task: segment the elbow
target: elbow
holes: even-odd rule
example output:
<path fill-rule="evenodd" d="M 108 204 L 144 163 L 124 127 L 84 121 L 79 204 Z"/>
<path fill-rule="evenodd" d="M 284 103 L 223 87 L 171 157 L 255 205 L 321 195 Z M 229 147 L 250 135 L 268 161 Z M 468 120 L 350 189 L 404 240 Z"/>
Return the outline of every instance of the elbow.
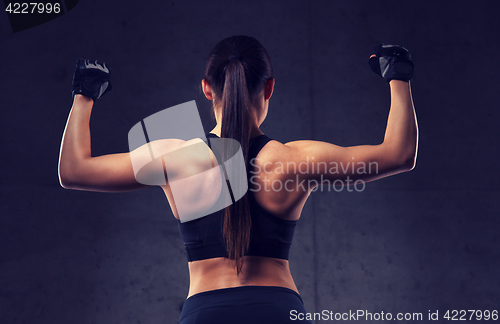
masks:
<path fill-rule="evenodd" d="M 406 172 L 410 171 L 414 169 L 416 165 L 417 152 L 416 149 L 415 150 L 411 150 L 409 153 L 402 155 L 397 164 L 399 168 L 402 172 Z"/>
<path fill-rule="evenodd" d="M 416 139 L 408 153 L 408 155 L 406 157 L 404 165 L 405 165 L 406 169 L 407 167 L 406 171 L 409 171 L 413 170 L 416 166 L 417 155 L 418 149 L 418 136 L 416 136 Z"/>
<path fill-rule="evenodd" d="M 416 166 L 417 150 L 417 142 L 415 142 L 410 145 L 398 145 L 395 147 L 386 142 L 382 145 L 388 145 L 389 150 L 385 152 L 387 152 L 387 156 L 389 157 L 390 163 L 396 173 L 412 171 Z"/>
<path fill-rule="evenodd" d="M 58 172 L 58 176 L 60 185 L 65 189 L 79 189 L 78 182 L 79 184 L 78 179 L 74 170 L 74 169 L 60 163 L 59 165 Z"/>
<path fill-rule="evenodd" d="M 70 173 L 67 166 L 63 162 L 60 155 L 58 166 L 58 176 L 59 182 L 62 188 L 67 189 L 71 189 L 70 180 Z"/>
<path fill-rule="evenodd" d="M 75 185 L 71 178 L 68 174 L 61 172 L 60 171 L 58 175 L 59 179 L 59 182 L 62 188 L 67 189 L 75 189 Z"/>
<path fill-rule="evenodd" d="M 60 177 L 59 178 L 59 182 L 62 188 L 67 189 L 76 189 L 76 187 L 70 182 Z"/>
<path fill-rule="evenodd" d="M 414 155 L 412 156 L 407 158 L 401 165 L 402 170 L 405 172 L 411 171 L 415 168 L 416 164 L 416 155 Z"/>
<path fill-rule="evenodd" d="M 72 189 L 72 188 L 68 183 L 64 182 L 60 179 L 59 184 L 60 182 L 61 187 L 65 189 Z"/>
<path fill-rule="evenodd" d="M 416 150 L 394 150 L 387 154 L 387 160 L 389 168 L 391 171 L 391 173 L 399 173 L 406 172 L 410 171 L 414 169 L 416 165 Z"/>

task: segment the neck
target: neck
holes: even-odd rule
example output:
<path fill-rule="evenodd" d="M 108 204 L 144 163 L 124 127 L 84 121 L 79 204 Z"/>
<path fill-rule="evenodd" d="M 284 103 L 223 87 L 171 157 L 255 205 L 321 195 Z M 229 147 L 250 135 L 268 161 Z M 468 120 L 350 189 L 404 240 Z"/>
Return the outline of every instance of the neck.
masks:
<path fill-rule="evenodd" d="M 264 134 L 257 125 L 255 125 L 253 126 L 250 132 L 250 138 L 253 138 L 260 135 Z M 221 137 L 221 123 L 217 123 L 217 125 L 209 132 L 219 136 L 217 137 Z"/>
<path fill-rule="evenodd" d="M 216 109 L 215 112 L 216 126 L 209 132 L 219 136 L 217 137 L 221 137 L 222 116 L 222 113 L 220 109 Z M 260 124 L 259 126 L 255 120 L 251 128 L 250 134 L 250 138 L 251 138 L 264 134 L 260 129 Z"/>

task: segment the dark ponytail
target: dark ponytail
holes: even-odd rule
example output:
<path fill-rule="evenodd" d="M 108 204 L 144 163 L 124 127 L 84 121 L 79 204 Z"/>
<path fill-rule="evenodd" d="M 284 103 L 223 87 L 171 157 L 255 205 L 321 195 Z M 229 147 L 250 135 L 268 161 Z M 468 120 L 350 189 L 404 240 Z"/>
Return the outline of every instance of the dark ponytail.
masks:
<path fill-rule="evenodd" d="M 266 82 L 273 78 L 271 64 L 265 48 L 255 39 L 247 36 L 233 36 L 220 42 L 211 52 L 206 66 L 204 78 L 212 88 L 214 92 L 214 106 L 222 107 L 221 138 L 230 138 L 238 141 L 241 146 L 247 169 L 249 168 L 248 153 L 251 127 L 253 120 L 252 103 L 256 96 L 264 87 Z M 226 206 L 223 227 L 223 234 L 229 259 L 235 260 L 237 273 L 241 272 L 244 255 L 249 246 L 251 226 L 251 219 L 247 194 L 227 208 Z"/>

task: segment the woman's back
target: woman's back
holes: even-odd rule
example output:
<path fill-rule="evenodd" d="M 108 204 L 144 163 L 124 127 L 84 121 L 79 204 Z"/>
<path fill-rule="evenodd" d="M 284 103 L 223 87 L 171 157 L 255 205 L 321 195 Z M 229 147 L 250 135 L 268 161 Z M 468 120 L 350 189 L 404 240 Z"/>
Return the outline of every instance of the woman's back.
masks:
<path fill-rule="evenodd" d="M 276 160 L 275 155 L 283 156 L 288 148 L 279 142 L 271 140 L 264 135 L 259 135 L 250 141 L 248 192 L 252 217 L 252 236 L 257 237 L 250 241 L 250 246 L 243 260 L 243 267 L 239 274 L 232 262 L 222 255 L 225 250 L 220 224 L 223 220 L 223 210 L 184 223 L 176 210 L 176 203 L 169 185 L 163 186 L 175 216 L 179 221 L 179 226 L 185 242 L 189 260 L 190 282 L 189 296 L 205 291 L 242 286 L 274 286 L 285 287 L 298 292 L 290 272 L 288 262 L 288 254 L 296 222 L 300 216 L 300 212 L 308 194 L 307 190 L 283 195 L 282 191 L 269 187 L 269 182 L 276 188 L 278 183 L 285 183 L 288 179 L 284 178 L 284 173 L 276 173 L 270 168 Z M 201 187 L 193 192 L 203 209 L 206 205 L 203 201 L 216 203 L 213 193 L 221 193 L 223 174 L 219 172 L 219 177 L 214 177 L 212 173 L 203 172 L 202 177 L 198 176 L 196 183 Z M 185 163 L 179 163 L 180 171 L 188 169 Z M 211 154 L 212 165 L 216 165 L 215 154 Z M 189 240 L 193 237 L 203 236 L 202 240 Z"/>

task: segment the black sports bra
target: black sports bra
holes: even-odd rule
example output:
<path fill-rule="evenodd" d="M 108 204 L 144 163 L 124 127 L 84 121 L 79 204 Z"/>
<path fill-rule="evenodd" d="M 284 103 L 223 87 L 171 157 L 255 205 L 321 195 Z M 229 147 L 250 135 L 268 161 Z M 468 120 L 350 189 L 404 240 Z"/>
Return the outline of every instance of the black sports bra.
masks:
<path fill-rule="evenodd" d="M 265 211 L 256 201 L 250 189 L 246 194 L 249 199 L 252 224 L 251 231 L 251 236 L 249 248 L 245 255 L 252 256 L 260 256 L 288 260 L 290 247 L 292 242 L 295 228 L 297 221 L 291 221 L 282 219 L 272 215 Z M 188 261 L 193 261 L 202 260 L 219 257 L 228 257 L 222 234 L 222 224 L 224 217 L 224 209 L 197 219 L 185 222 L 178 221 L 179 230 L 185 246 Z M 249 160 L 255 158 L 259 152 L 271 139 L 265 135 L 260 135 L 250 140 L 249 155 Z M 207 137 L 218 137 L 209 133 Z"/>

